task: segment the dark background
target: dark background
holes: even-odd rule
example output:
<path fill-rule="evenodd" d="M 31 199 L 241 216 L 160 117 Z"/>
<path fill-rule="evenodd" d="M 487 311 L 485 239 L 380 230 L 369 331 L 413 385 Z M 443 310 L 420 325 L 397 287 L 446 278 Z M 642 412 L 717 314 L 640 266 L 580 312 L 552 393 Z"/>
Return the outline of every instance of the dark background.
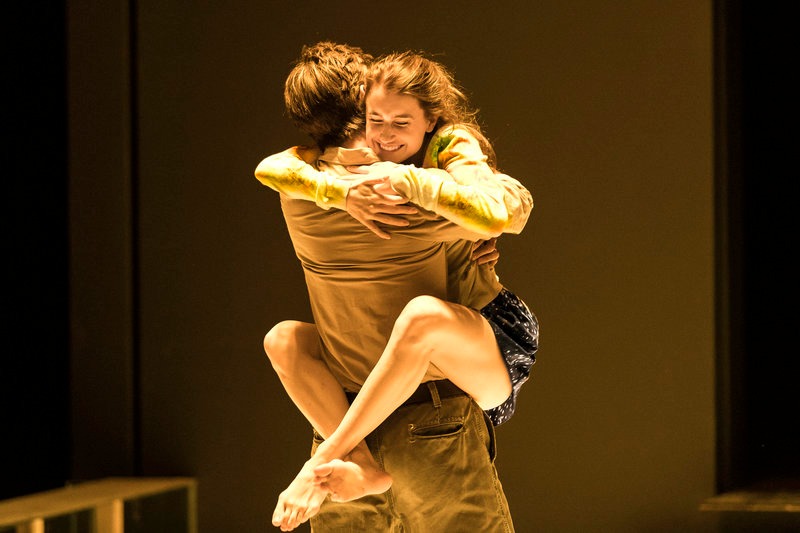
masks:
<path fill-rule="evenodd" d="M 6 197 L 7 345 L 0 367 L 3 412 L 0 499 L 111 475 L 185 475 L 198 477 L 201 531 L 263 531 L 276 497 L 309 452 L 309 430 L 282 391 L 261 350 L 261 337 L 282 318 L 310 319 L 303 280 L 280 215 L 276 194 L 251 177 L 260 158 L 302 141 L 282 114 L 281 83 L 302 45 L 326 38 L 358 45 L 373 53 L 412 48 L 435 53 L 467 88 L 497 149 L 501 168 L 532 189 L 537 207 L 525 233 L 501 239 L 500 278 L 532 306 L 543 326 L 539 360 L 513 420 L 498 430 L 501 474 L 519 531 L 713 530 L 715 518 L 696 510 L 703 500 L 721 490 L 797 477 L 796 377 L 792 268 L 788 259 L 793 171 L 787 161 L 795 107 L 784 74 L 788 43 L 787 19 L 767 8 L 746 11 L 736 2 L 466 2 L 458 12 L 410 3 L 390 14 L 345 3 L 278 7 L 254 1 L 232 5 L 86 1 L 15 4 L 4 17 L 6 109 Z"/>

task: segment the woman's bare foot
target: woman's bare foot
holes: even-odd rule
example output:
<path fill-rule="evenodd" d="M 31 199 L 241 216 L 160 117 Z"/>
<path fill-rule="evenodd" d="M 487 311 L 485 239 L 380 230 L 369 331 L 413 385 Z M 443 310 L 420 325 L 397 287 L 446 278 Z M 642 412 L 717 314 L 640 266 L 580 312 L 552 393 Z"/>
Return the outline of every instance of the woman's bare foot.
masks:
<path fill-rule="evenodd" d="M 309 459 L 290 484 L 279 496 L 272 518 L 272 524 L 276 527 L 280 527 L 281 531 L 291 531 L 318 513 L 321 505 L 330 491 L 324 486 L 314 482 L 315 476 L 314 471 L 316 463 Z"/>
<path fill-rule="evenodd" d="M 363 464 L 352 460 L 344 461 L 337 458 L 329 462 L 314 468 L 315 479 L 313 483 L 330 492 L 332 501 L 339 502 L 351 501 L 370 494 L 380 494 L 387 491 L 391 487 L 392 479 L 390 475 L 373 464 Z"/>

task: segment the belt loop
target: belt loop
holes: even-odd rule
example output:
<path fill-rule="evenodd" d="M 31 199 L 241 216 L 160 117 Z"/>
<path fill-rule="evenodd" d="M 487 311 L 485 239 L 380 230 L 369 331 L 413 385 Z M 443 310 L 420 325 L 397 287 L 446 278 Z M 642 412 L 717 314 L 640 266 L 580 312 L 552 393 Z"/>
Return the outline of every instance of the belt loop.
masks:
<path fill-rule="evenodd" d="M 430 392 L 434 407 L 439 409 L 442 405 L 438 390 L 434 381 L 427 381 L 427 385 Z"/>

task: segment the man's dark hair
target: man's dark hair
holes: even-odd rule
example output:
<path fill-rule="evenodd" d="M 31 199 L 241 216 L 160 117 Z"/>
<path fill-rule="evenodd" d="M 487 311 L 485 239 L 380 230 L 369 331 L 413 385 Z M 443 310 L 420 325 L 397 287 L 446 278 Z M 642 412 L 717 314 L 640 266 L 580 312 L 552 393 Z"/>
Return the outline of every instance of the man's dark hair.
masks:
<path fill-rule="evenodd" d="M 357 134 L 363 132 L 365 124 L 364 112 L 360 93 L 366 71 L 373 58 L 357 47 L 324 41 L 310 46 L 304 46 L 300 56 L 287 78 L 285 85 L 284 96 L 287 115 L 301 131 L 307 133 L 320 148 L 340 145 Z"/>

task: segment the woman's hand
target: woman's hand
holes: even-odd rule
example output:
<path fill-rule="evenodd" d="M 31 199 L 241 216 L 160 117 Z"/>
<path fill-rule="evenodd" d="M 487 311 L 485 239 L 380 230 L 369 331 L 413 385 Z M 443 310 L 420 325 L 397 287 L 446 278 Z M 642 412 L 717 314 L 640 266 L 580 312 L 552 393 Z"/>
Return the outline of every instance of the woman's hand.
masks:
<path fill-rule="evenodd" d="M 349 189 L 346 200 L 346 211 L 353 217 L 378 236 L 384 239 L 389 239 L 391 235 L 376 225 L 376 221 L 390 226 L 404 227 L 410 223 L 400 215 L 414 214 L 419 211 L 411 205 L 404 205 L 409 201 L 391 188 L 388 176 L 379 178 L 366 178 Z"/>
<path fill-rule="evenodd" d="M 473 249 L 471 259 L 479 265 L 487 265 L 492 267 L 499 261 L 499 252 L 496 247 L 497 238 L 492 238 L 487 240 L 482 240 L 476 241 L 473 245 Z"/>

